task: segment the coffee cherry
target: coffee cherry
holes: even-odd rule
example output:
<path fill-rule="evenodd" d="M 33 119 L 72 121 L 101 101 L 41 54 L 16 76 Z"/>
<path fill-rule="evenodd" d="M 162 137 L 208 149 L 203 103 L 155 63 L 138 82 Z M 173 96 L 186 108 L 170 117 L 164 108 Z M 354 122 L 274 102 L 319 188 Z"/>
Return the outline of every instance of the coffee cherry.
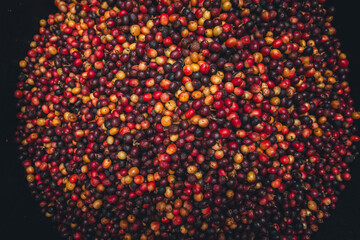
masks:
<path fill-rule="evenodd" d="M 15 136 L 28 185 L 46 217 L 51 218 L 65 239 L 308 239 L 335 207 L 339 194 L 351 178 L 350 167 L 356 156 L 356 144 L 360 139 L 356 134 L 360 113 L 356 112 L 347 79 L 349 63 L 337 37 L 333 22 L 334 7 L 324 8 L 325 0 L 298 1 L 168 0 L 149 1 L 111 0 L 71 1 L 54 1 L 60 11 L 40 21 L 39 33 L 35 35 L 25 58 L 18 63 L 21 71 L 14 96 L 18 99 L 18 125 Z"/>

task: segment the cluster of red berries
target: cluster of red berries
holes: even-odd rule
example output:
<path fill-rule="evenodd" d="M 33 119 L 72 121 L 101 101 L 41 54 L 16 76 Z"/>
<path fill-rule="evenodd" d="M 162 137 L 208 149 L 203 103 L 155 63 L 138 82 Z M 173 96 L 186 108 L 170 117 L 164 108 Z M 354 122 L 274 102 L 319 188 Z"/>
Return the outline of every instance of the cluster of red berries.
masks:
<path fill-rule="evenodd" d="M 54 0 L 59 12 L 40 22 L 39 34 L 35 35 L 26 57 L 19 63 L 22 69 L 16 91 L 19 124 L 15 135 L 29 187 L 42 208 L 43 213 L 54 221 L 63 237 L 70 239 L 222 239 L 308 239 L 334 208 L 345 182 L 350 180 L 349 165 L 355 158 L 355 143 L 360 140 L 354 122 L 360 115 L 354 108 L 346 76 L 349 70 L 347 60 L 332 24 L 334 8 L 324 8 L 325 0 L 103 0 Z"/>

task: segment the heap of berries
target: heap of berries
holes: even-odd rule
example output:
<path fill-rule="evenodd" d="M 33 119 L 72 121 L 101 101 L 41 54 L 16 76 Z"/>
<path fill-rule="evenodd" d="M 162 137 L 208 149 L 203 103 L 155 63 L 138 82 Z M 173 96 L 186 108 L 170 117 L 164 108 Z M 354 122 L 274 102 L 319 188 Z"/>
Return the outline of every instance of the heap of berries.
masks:
<path fill-rule="evenodd" d="M 59 12 L 40 22 L 39 34 L 35 35 L 25 58 L 19 64 L 22 69 L 15 94 L 18 99 L 18 127 L 15 135 L 29 188 L 41 207 L 44 214 L 56 223 L 62 236 L 68 239 L 186 239 L 190 240 L 257 239 L 308 239 L 335 207 L 340 192 L 350 178 L 349 166 L 356 154 L 355 143 L 360 140 L 354 122 L 360 115 L 354 108 L 346 76 L 349 71 L 348 62 L 332 24 L 334 7 L 324 8 L 325 0 L 81 0 L 54 0 Z"/>

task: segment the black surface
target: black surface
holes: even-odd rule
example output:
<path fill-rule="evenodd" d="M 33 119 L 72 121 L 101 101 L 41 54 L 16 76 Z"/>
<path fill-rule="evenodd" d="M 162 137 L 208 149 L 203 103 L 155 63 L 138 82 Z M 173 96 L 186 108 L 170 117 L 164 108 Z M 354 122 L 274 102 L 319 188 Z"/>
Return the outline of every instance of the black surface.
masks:
<path fill-rule="evenodd" d="M 1 22 L 0 34 L 1 48 L 1 73 L 0 77 L 1 87 L 1 108 L 0 112 L 1 122 L 0 189 L 0 239 L 10 239 L 15 240 L 22 239 L 53 240 L 61 239 L 51 221 L 40 214 L 40 209 L 27 188 L 24 171 L 20 163 L 17 159 L 17 151 L 13 139 L 13 134 L 16 124 L 16 117 L 15 101 L 13 94 L 19 71 L 18 62 L 26 53 L 33 35 L 38 33 L 40 19 L 47 18 L 48 14 L 55 13 L 56 9 L 52 0 L 8 0 L 1 3 L 0 11 Z M 312 240 L 360 240 L 360 157 L 351 166 L 352 180 L 347 184 L 347 188 L 340 196 L 336 210 L 332 212 L 332 216 L 321 225 L 319 232 L 314 234 Z M 348 79 L 352 90 L 352 95 L 356 102 L 357 110 L 360 110 L 360 81 L 359 77 L 360 61 L 360 43 L 358 34 L 360 19 L 358 1 L 339 1 L 331 0 L 326 4 L 336 6 L 335 20 L 334 22 L 338 32 L 338 36 L 342 43 L 342 50 L 349 56 L 351 72 Z"/>

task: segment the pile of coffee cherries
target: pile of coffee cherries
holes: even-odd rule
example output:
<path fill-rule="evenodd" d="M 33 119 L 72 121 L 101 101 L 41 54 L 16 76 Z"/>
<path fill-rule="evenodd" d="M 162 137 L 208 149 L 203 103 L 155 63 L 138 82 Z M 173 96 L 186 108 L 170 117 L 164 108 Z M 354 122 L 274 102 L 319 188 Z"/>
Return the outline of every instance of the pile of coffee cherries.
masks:
<path fill-rule="evenodd" d="M 78 0 L 54 0 L 59 12 L 41 21 L 39 33 L 35 35 L 25 58 L 20 61 L 21 72 L 15 93 L 18 100 L 18 126 L 15 135 L 29 188 L 46 216 L 56 223 L 61 236 L 68 239 L 186 239 L 190 240 L 259 239 L 308 239 L 335 207 L 340 192 L 350 178 L 349 165 L 355 158 L 356 150 L 355 143 L 360 141 L 354 121 L 360 117 L 360 113 L 355 111 L 346 77 L 349 63 L 332 24 L 334 7 L 324 8 L 325 0 Z"/>

